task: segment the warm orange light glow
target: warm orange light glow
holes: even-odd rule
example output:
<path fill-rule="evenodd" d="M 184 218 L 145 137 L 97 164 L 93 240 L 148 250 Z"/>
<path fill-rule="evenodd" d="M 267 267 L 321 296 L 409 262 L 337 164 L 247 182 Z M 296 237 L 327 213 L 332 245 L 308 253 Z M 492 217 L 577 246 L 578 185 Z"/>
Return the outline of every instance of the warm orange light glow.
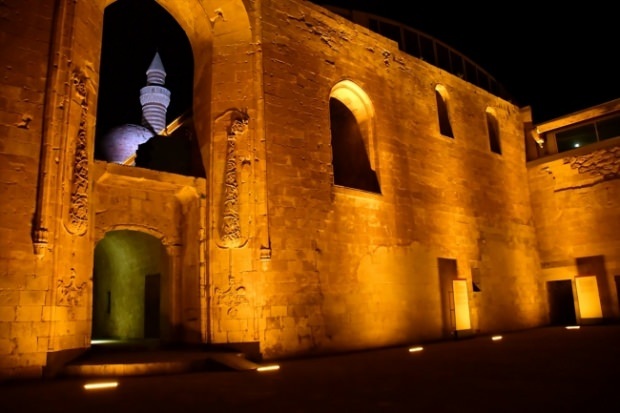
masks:
<path fill-rule="evenodd" d="M 499 341 L 503 339 L 504 338 L 500 335 L 495 335 L 497 336 L 493 336 L 492 339 L 494 341 Z"/>
<path fill-rule="evenodd" d="M 569 330 L 572 329 L 580 329 L 580 326 L 566 326 L 565 328 Z"/>
<path fill-rule="evenodd" d="M 269 365 L 267 366 L 262 366 L 257 368 L 256 370 L 260 372 L 270 371 L 279 370 L 281 366 L 277 365 Z"/>
<path fill-rule="evenodd" d="M 597 283 L 596 276 L 580 276 L 575 278 L 575 283 L 579 304 L 580 314 L 582 318 L 602 318 L 602 311 Z"/>
<path fill-rule="evenodd" d="M 120 340 L 110 339 L 92 339 L 91 341 L 91 345 L 106 344 L 112 344 L 120 342 L 118 341 Z"/>
<path fill-rule="evenodd" d="M 419 346 L 415 347 L 409 348 L 409 352 L 419 352 L 423 350 L 423 347 Z"/>
<path fill-rule="evenodd" d="M 453 280 L 453 289 L 454 295 L 453 295 L 455 311 L 456 330 L 467 330 L 471 328 L 471 324 L 470 320 L 468 296 L 467 281 L 462 279 Z"/>
<path fill-rule="evenodd" d="M 115 388 L 118 386 L 118 382 L 114 381 L 116 382 L 108 382 L 92 383 L 88 383 L 84 385 L 84 389 L 88 390 L 92 390 L 110 388 Z"/>

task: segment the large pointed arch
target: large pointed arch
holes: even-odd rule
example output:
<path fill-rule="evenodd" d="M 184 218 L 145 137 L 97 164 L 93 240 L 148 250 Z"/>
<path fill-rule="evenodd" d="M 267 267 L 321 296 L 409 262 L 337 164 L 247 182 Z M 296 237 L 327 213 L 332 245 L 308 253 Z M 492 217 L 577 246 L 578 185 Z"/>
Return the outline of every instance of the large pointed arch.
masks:
<path fill-rule="evenodd" d="M 207 163 L 210 156 L 208 141 L 212 133 L 211 129 L 213 114 L 222 112 L 222 108 L 212 107 L 211 96 L 218 93 L 214 88 L 229 86 L 224 82 L 214 82 L 213 78 L 218 76 L 219 67 L 214 67 L 214 56 L 227 53 L 237 46 L 252 45 L 252 34 L 249 14 L 242 0 L 153 0 L 166 10 L 176 21 L 186 34 L 193 52 L 194 69 L 193 84 L 193 102 L 194 124 L 199 142 L 202 158 Z M 105 8 L 118 0 L 92 0 L 78 6 L 76 19 L 80 21 L 89 22 L 89 25 L 78 25 L 74 37 L 86 39 L 101 38 L 103 27 L 103 16 Z M 100 55 L 100 48 L 82 48 L 84 55 L 83 59 L 87 62 L 97 61 Z M 81 60 L 76 54 L 79 48 L 73 47 L 73 60 L 77 62 Z M 98 74 L 94 73 L 92 80 L 98 83 Z M 231 70 L 222 68 L 220 73 L 225 73 Z M 98 16 L 94 16 L 94 7 L 98 12 Z"/>

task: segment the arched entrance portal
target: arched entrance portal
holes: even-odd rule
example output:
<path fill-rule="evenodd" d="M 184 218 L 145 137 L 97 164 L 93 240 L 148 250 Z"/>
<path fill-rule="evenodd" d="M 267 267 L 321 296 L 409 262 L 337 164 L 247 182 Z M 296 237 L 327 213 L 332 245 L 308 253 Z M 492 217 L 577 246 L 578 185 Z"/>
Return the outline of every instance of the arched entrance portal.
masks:
<path fill-rule="evenodd" d="M 127 230 L 109 231 L 96 246 L 94 258 L 92 339 L 110 339 L 129 340 L 158 339 L 165 338 L 170 330 L 169 313 L 168 261 L 166 251 L 160 240 L 151 235 L 137 231 Z"/>

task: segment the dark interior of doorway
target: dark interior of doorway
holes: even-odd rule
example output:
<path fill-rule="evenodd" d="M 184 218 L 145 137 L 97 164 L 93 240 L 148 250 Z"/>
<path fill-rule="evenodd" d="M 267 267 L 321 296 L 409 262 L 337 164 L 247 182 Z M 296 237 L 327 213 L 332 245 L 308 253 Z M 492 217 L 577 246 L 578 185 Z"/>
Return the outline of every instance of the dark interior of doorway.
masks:
<path fill-rule="evenodd" d="M 558 281 L 551 281 L 547 282 L 547 288 L 549 308 L 549 317 L 551 325 L 572 325 L 576 324 L 576 314 L 571 280 L 560 280 Z"/>

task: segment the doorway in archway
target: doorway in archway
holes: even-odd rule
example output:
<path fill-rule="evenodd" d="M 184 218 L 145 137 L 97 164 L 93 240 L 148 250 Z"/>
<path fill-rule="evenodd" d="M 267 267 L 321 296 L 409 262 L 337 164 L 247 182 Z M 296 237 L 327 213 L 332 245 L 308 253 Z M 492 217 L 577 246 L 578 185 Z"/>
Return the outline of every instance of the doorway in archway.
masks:
<path fill-rule="evenodd" d="M 169 329 L 167 305 L 169 301 L 169 291 L 166 280 L 167 254 L 160 240 L 153 236 L 142 232 L 129 230 L 111 231 L 96 245 L 94 257 L 92 339 L 111 339 L 125 341 L 152 339 L 161 339 L 163 333 Z"/>

